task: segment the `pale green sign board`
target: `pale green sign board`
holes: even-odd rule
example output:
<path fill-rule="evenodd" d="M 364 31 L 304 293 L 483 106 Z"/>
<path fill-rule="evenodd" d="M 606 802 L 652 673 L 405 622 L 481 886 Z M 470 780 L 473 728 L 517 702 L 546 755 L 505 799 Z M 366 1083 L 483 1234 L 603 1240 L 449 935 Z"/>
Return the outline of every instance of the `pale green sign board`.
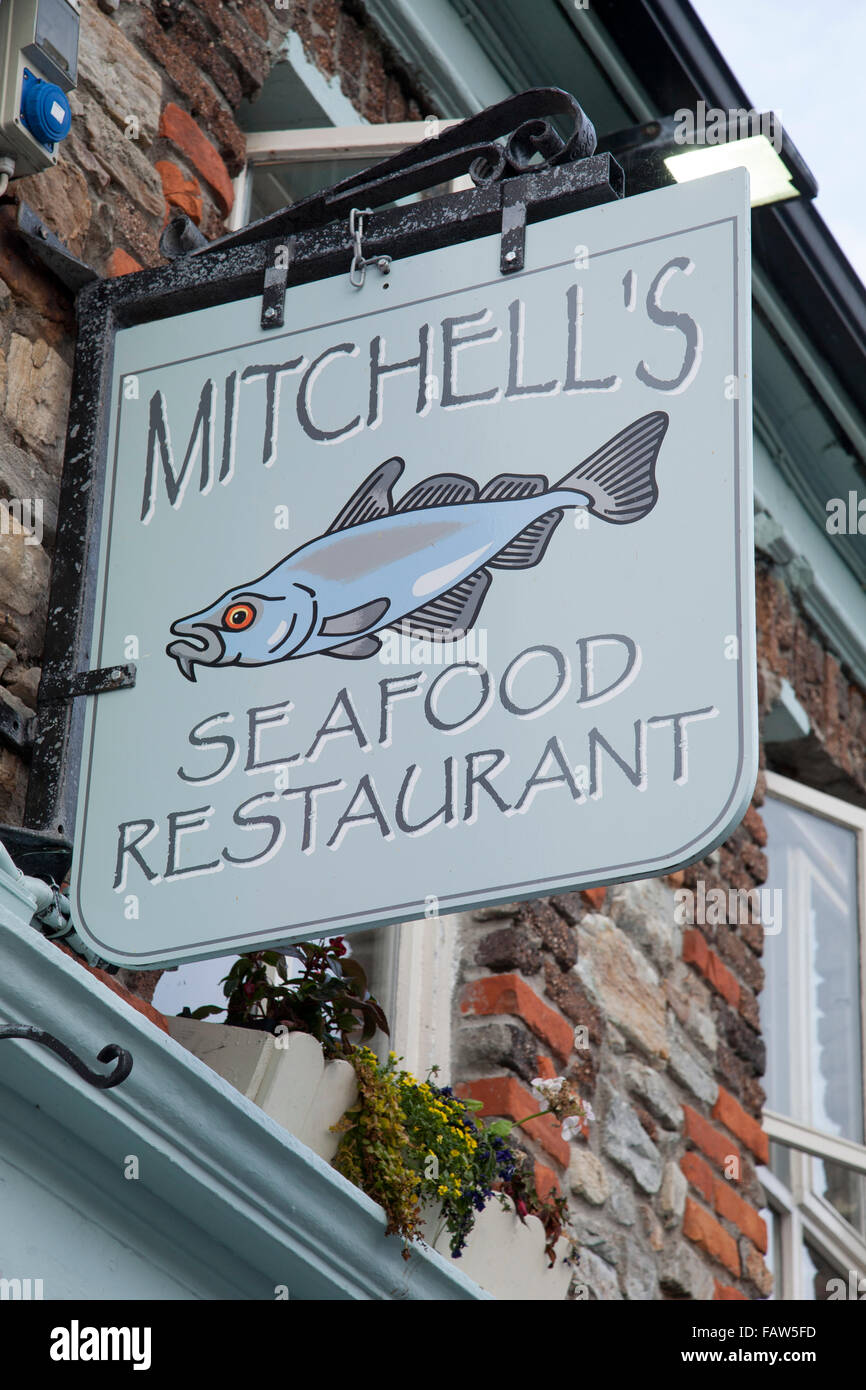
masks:
<path fill-rule="evenodd" d="M 91 668 L 135 661 L 136 687 L 89 699 L 80 776 L 73 891 L 76 926 L 102 956 L 129 966 L 165 963 L 675 870 L 720 843 L 744 813 L 756 776 L 749 328 L 749 204 L 745 174 L 739 170 L 529 226 L 524 272 L 500 275 L 498 236 L 397 260 L 386 277 L 371 269 L 360 291 L 344 276 L 288 289 L 285 332 L 262 332 L 259 296 L 118 331 Z"/>

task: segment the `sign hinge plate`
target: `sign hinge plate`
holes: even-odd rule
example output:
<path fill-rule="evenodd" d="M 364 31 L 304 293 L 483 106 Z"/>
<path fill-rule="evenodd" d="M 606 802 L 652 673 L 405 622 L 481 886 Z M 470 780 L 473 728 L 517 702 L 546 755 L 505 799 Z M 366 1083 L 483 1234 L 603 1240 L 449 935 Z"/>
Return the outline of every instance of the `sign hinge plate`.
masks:
<path fill-rule="evenodd" d="M 65 683 L 51 683 L 46 690 L 44 680 L 40 688 L 39 695 L 40 702 L 59 702 L 83 696 L 97 695 L 117 690 L 132 688 L 136 685 L 137 669 L 135 662 L 78 673 Z"/>

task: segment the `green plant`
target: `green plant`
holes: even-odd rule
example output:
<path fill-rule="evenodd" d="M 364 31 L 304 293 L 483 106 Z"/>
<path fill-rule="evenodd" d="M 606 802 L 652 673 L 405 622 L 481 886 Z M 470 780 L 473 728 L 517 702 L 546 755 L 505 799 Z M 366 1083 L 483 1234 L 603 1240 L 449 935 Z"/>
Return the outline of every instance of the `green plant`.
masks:
<path fill-rule="evenodd" d="M 258 951 L 239 956 L 222 981 L 226 1006 L 204 1005 L 193 1011 L 184 1010 L 182 1016 L 202 1019 L 226 1011 L 225 1023 L 275 1032 L 277 1028 L 307 1033 L 317 1039 L 328 1056 L 345 1056 L 353 1052 L 353 1035 L 366 1043 L 378 1029 L 388 1035 L 390 1026 L 380 1006 L 368 989 L 366 975 L 360 963 L 349 955 L 343 937 L 335 937 L 326 942 L 300 943 L 283 954 L 273 951 Z M 290 980 L 286 956 L 300 960 L 303 970 Z M 269 973 L 269 969 L 277 974 L 276 982 Z"/>
<path fill-rule="evenodd" d="M 404 1070 L 398 1070 L 396 1053 L 381 1065 L 370 1048 L 359 1048 L 349 1057 L 358 1078 L 359 1098 L 334 1129 L 343 1133 L 333 1165 L 383 1207 L 387 1216 L 387 1232 L 402 1236 L 404 1258 L 408 1258 L 411 1241 L 419 1236 L 422 1202 L 439 1203 L 452 1255 L 459 1258 L 478 1214 L 494 1196 L 506 1204 L 510 1197 L 521 1220 L 530 1214 L 541 1216 L 545 1229 L 547 1250 L 552 1264 L 555 1244 L 565 1225 L 566 1209 L 563 1197 L 542 1200 L 535 1189 L 531 1163 L 525 1156 L 518 1157 L 506 1143 L 502 1127 L 513 1128 L 510 1122 L 498 1121 L 486 1126 L 472 1119 L 481 1102 L 456 1098 L 449 1087 L 438 1087 L 431 1079 L 439 1069 L 434 1068 L 424 1082 Z"/>

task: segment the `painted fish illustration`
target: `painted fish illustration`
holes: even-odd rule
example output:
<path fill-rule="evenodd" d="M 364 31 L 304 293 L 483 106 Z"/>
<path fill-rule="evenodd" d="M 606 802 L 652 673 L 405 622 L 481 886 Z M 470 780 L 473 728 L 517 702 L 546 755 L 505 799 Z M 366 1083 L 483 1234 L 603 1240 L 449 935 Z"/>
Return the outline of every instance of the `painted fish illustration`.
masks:
<path fill-rule="evenodd" d="M 402 458 L 390 457 L 366 478 L 325 533 L 299 547 L 258 578 L 228 590 L 213 603 L 170 625 L 176 639 L 165 648 L 187 680 L 195 681 L 195 666 L 258 666 L 316 654 L 349 659 L 366 659 L 378 653 L 382 643 L 376 633 L 386 628 L 445 641 L 459 638 L 475 623 L 492 579 L 491 570 L 522 570 L 539 564 L 566 508 L 585 507 L 594 516 L 619 526 L 641 520 L 652 510 L 658 497 L 654 467 L 669 421 L 665 412 L 651 412 L 629 425 L 551 487 L 546 476 L 502 473 L 480 488 L 470 477 L 445 473 L 425 478 L 395 503 L 391 493 L 405 466 Z"/>

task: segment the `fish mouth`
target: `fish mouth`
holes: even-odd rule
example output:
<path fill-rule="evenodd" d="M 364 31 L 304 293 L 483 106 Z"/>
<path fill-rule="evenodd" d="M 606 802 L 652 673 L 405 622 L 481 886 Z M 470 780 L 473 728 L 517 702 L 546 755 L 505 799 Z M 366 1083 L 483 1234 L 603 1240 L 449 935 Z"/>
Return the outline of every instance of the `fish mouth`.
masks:
<path fill-rule="evenodd" d="M 195 623 L 184 620 L 178 620 L 171 625 L 170 631 L 182 639 L 168 644 L 166 651 L 169 656 L 176 661 L 181 674 L 189 681 L 195 682 L 196 678 L 194 664 L 217 665 L 225 652 L 225 645 L 219 633 L 212 626 L 202 623 Z"/>

